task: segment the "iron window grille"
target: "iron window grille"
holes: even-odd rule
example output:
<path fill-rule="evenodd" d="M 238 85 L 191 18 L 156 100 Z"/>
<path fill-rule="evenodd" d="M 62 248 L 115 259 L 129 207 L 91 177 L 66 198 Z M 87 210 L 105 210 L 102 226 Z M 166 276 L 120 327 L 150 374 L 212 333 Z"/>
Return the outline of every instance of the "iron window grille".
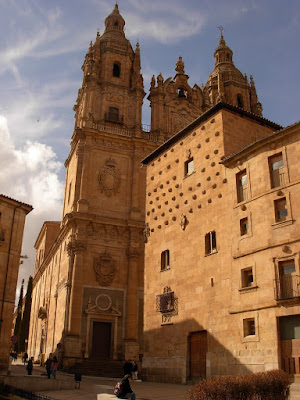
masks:
<path fill-rule="evenodd" d="M 156 309 L 158 312 L 165 313 L 169 313 L 174 311 L 175 309 L 174 305 L 175 303 L 174 292 L 172 291 L 170 291 L 156 296 Z"/>

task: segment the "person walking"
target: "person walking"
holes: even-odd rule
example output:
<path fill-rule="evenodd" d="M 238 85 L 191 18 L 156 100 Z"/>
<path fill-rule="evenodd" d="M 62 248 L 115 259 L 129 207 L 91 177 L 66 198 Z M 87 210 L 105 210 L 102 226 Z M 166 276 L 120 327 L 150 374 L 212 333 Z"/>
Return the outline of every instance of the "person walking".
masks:
<path fill-rule="evenodd" d="M 132 378 L 133 380 L 137 380 L 138 370 L 138 366 L 137 364 L 133 359 L 132 364 Z"/>
<path fill-rule="evenodd" d="M 31 357 L 28 361 L 26 368 L 28 372 L 28 375 L 32 375 L 33 365 L 34 357 Z"/>
<path fill-rule="evenodd" d="M 56 379 L 56 374 L 58 367 L 58 361 L 56 356 L 54 356 L 53 359 L 51 366 L 51 371 L 53 380 L 54 379 Z"/>
<path fill-rule="evenodd" d="M 126 374 L 122 380 L 121 383 L 121 389 L 122 387 L 121 393 L 117 396 L 118 398 L 134 400 L 136 399 L 135 392 L 132 391 L 130 384 L 131 375 L 130 374 Z"/>
<path fill-rule="evenodd" d="M 52 353 L 50 353 L 48 358 L 45 363 L 46 370 L 48 378 L 49 380 L 51 376 L 51 367 L 52 363 L 53 359 L 52 361 L 53 356 L 52 358 Z"/>
<path fill-rule="evenodd" d="M 28 357 L 28 353 L 26 351 L 23 355 L 22 360 L 23 358 L 23 364 L 25 365 L 27 361 Z"/>

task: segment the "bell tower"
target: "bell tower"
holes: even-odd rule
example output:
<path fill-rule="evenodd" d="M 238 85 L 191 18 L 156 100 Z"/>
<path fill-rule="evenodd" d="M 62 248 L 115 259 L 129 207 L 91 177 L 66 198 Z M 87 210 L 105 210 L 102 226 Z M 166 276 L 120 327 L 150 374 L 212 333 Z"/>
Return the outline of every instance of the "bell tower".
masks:
<path fill-rule="evenodd" d="M 142 105 L 145 94 L 141 72 L 140 49 L 138 42 L 134 51 L 124 32 L 125 22 L 116 4 L 113 11 L 105 20 L 105 31 L 101 36 L 98 32 L 95 41 L 91 42 L 82 67 L 83 79 L 75 106 L 75 124 L 70 153 L 65 163 L 66 177 L 62 229 L 67 242 L 69 287 L 66 306 L 65 333 L 65 365 L 72 365 L 79 357 L 89 358 L 99 352 L 98 356 L 114 360 L 137 359 L 140 354 L 143 322 L 143 294 L 145 194 L 145 170 L 140 168 L 140 161 L 157 146 L 150 134 L 141 130 Z M 103 337 L 103 349 L 99 344 L 98 337 Z"/>
<path fill-rule="evenodd" d="M 233 51 L 227 46 L 223 36 L 223 28 L 220 26 L 221 30 L 219 45 L 214 52 L 215 64 L 214 69 L 210 75 L 204 89 L 204 96 L 209 99 L 210 103 L 214 105 L 219 102 L 223 102 L 234 105 L 238 107 L 254 113 L 257 115 L 262 116 L 262 105 L 258 101 L 254 81 L 251 75 L 250 78 L 250 85 L 246 74 L 244 75 L 236 68 L 233 62 Z"/>

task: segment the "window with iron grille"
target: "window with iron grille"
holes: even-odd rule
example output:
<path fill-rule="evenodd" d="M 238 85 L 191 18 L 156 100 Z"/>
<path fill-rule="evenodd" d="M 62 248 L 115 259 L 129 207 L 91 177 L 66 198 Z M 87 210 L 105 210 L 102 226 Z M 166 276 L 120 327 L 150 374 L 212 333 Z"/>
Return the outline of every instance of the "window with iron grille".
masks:
<path fill-rule="evenodd" d="M 170 291 L 156 296 L 156 305 L 157 311 L 161 312 L 162 313 L 168 313 L 174 311 L 174 292 L 172 291 Z"/>
<path fill-rule="evenodd" d="M 270 173 L 271 187 L 274 188 L 279 186 L 283 186 L 285 184 L 284 169 L 283 158 L 282 153 L 279 153 L 271 157 L 269 157 L 269 167 Z"/>

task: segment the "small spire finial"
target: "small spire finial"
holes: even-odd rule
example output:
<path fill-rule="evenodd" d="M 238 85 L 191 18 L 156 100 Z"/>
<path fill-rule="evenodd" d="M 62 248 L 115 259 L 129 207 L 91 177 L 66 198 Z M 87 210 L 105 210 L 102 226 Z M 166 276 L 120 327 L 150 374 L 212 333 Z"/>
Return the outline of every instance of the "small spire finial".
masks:
<path fill-rule="evenodd" d="M 223 35 L 224 29 L 222 25 L 220 25 L 219 27 L 218 25 L 218 29 L 220 30 L 221 37 L 223 37 Z"/>

